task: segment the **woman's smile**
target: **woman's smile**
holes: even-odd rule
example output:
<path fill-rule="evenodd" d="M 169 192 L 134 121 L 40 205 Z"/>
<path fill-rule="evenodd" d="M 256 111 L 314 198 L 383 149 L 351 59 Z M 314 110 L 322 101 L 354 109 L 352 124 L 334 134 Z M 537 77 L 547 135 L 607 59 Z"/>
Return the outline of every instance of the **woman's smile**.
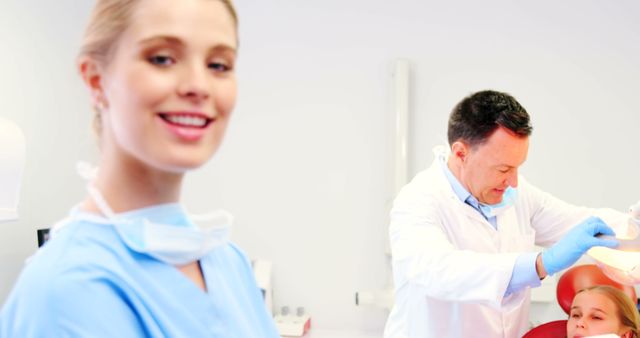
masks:
<path fill-rule="evenodd" d="M 164 112 L 156 114 L 168 130 L 182 141 L 193 142 L 199 141 L 211 128 L 215 121 L 215 118 L 206 116 L 207 114 L 196 112 Z"/>

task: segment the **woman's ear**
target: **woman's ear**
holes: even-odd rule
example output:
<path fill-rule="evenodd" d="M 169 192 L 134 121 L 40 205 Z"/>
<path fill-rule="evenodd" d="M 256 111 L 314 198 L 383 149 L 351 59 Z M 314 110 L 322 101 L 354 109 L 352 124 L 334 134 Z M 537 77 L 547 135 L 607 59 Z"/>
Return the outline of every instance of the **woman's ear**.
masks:
<path fill-rule="evenodd" d="M 634 338 L 634 336 L 632 330 L 629 329 L 627 332 L 624 333 L 619 337 L 624 338 Z"/>
<path fill-rule="evenodd" d="M 95 59 L 88 57 L 82 57 L 78 63 L 78 69 L 85 84 L 90 91 L 93 102 L 93 106 L 101 110 L 107 107 L 106 98 L 104 94 L 102 69 Z"/>

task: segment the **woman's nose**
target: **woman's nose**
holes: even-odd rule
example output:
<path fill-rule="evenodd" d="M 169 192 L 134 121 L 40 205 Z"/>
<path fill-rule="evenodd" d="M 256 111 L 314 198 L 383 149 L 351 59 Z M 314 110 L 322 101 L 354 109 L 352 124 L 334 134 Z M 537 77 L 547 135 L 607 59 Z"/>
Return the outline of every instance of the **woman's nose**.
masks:
<path fill-rule="evenodd" d="M 208 78 L 207 70 L 203 68 L 205 67 L 192 66 L 184 68 L 181 75 L 180 82 L 177 89 L 180 96 L 193 101 L 199 102 L 208 99 L 210 95 L 210 87 L 208 82 Z"/>

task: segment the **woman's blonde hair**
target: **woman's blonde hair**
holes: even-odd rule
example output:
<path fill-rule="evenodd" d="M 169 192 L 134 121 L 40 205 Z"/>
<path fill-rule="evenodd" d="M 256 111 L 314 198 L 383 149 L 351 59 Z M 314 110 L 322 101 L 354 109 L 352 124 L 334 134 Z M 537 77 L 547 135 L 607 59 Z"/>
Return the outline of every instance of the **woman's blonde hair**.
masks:
<path fill-rule="evenodd" d="M 617 314 L 620 319 L 623 326 L 629 328 L 632 333 L 632 337 L 638 337 L 638 333 L 640 326 L 640 316 L 636 304 L 630 297 L 620 290 L 611 286 L 605 285 L 597 285 L 580 290 L 577 294 L 586 291 L 592 291 L 600 294 L 611 300 L 614 304 L 617 310 Z"/>
<path fill-rule="evenodd" d="M 140 0 L 97 0 L 95 7 L 94 7 L 85 31 L 78 57 L 79 62 L 86 58 L 90 58 L 103 66 L 107 64 L 113 51 L 116 42 L 122 33 L 129 25 L 133 11 Z M 216 0 L 223 3 L 230 13 L 237 28 L 238 22 L 237 14 L 234 6 L 231 0 Z M 94 106 L 95 114 L 93 123 L 95 131 L 99 134 L 101 129 L 100 114 L 100 109 Z"/>
<path fill-rule="evenodd" d="M 129 24 L 131 16 L 135 7 L 141 0 L 97 0 L 96 4 L 89 19 L 79 53 L 79 57 L 90 57 L 99 62 L 106 62 L 115 43 Z M 237 27 L 238 21 L 237 14 L 231 0 L 216 0 L 223 3 L 232 17 Z"/>

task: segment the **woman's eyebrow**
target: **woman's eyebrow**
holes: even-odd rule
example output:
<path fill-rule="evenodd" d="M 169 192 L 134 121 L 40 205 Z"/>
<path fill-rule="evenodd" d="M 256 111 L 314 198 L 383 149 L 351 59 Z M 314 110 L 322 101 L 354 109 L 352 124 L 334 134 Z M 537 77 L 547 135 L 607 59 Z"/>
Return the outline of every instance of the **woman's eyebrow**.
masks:
<path fill-rule="evenodd" d="M 182 39 L 174 36 L 168 35 L 157 35 L 140 40 L 139 43 L 141 45 L 146 45 L 156 43 L 162 43 L 180 47 L 183 47 L 185 44 Z M 212 46 L 209 50 L 212 53 L 219 53 L 221 52 L 230 53 L 234 55 L 236 54 L 236 47 L 226 43 L 220 43 Z"/>
<path fill-rule="evenodd" d="M 212 47 L 210 50 L 211 53 L 230 53 L 233 55 L 237 54 L 236 53 L 236 48 L 231 46 L 227 44 L 222 43 Z"/>
<path fill-rule="evenodd" d="M 184 45 L 183 41 L 179 38 L 174 36 L 166 35 L 155 35 L 157 36 L 153 36 L 146 38 L 145 38 L 139 41 L 139 44 L 143 45 L 158 42 L 165 43 L 173 45 L 177 45 L 181 46 Z"/>

